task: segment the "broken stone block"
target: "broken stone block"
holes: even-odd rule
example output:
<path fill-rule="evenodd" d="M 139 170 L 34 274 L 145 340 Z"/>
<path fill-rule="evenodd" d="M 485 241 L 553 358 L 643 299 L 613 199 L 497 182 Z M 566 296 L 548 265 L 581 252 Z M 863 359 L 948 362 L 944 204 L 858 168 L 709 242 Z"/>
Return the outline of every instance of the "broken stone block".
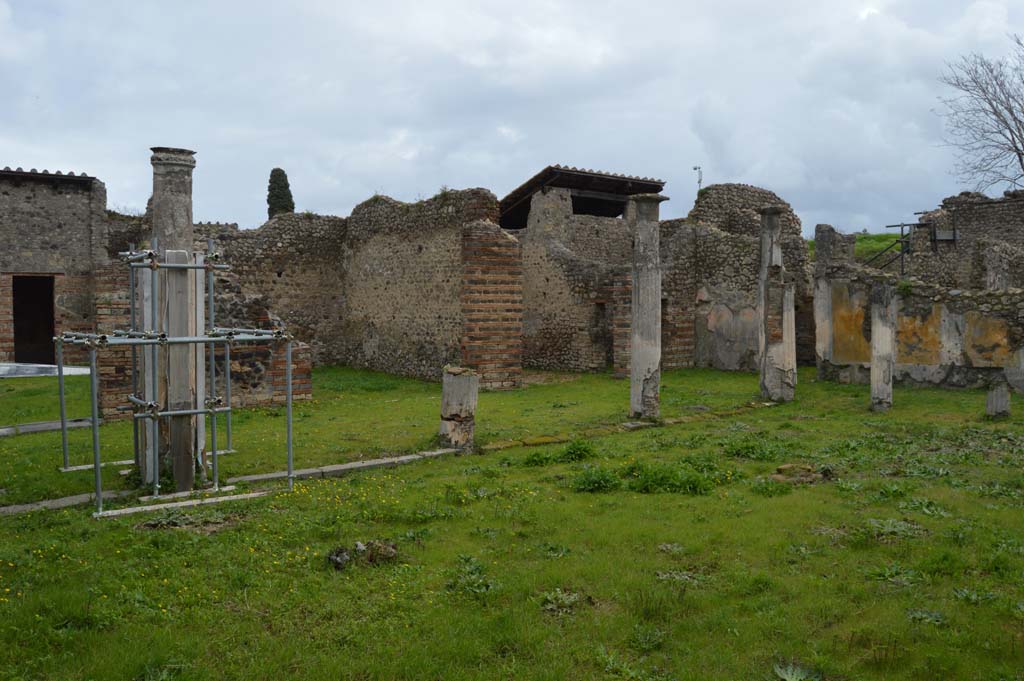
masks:
<path fill-rule="evenodd" d="M 463 449 L 473 448 L 475 428 L 475 411 L 477 404 L 479 385 L 479 376 L 469 368 L 446 366 L 443 373 L 441 416 L 439 434 L 442 445 Z"/>

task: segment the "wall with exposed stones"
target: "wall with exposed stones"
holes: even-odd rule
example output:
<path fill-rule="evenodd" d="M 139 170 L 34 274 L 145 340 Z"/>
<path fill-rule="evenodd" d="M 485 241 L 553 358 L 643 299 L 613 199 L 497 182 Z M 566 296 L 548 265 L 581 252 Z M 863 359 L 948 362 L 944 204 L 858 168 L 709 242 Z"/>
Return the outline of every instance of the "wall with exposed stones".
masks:
<path fill-rule="evenodd" d="M 787 271 L 795 273 L 798 305 L 798 358 L 804 363 L 814 362 L 813 296 L 809 282 L 807 249 L 797 216 L 781 198 L 767 190 L 745 185 L 713 185 L 702 190 L 688 218 L 661 222 L 661 258 L 663 270 L 662 345 L 664 368 L 706 366 L 729 370 L 756 370 L 758 347 L 756 303 L 760 224 L 759 209 L 767 205 L 783 205 L 786 209 L 781 217 L 783 250 Z M 527 228 L 521 232 L 524 274 L 524 365 L 537 368 L 578 371 L 602 370 L 612 364 L 618 375 L 628 364 L 628 333 L 615 334 L 623 314 L 628 315 L 628 303 L 615 295 L 622 292 L 621 269 L 630 267 L 632 240 L 627 224 L 621 219 L 572 214 L 570 189 L 549 188 L 533 195 Z"/>
<path fill-rule="evenodd" d="M 577 371 L 594 371 L 606 369 L 612 362 L 612 342 L 608 292 L 616 267 L 631 263 L 632 238 L 625 220 L 617 218 L 573 214 L 569 189 L 549 188 L 533 195 L 527 228 L 519 234 L 523 256 L 523 364 L 531 368 Z"/>
<path fill-rule="evenodd" d="M 378 195 L 356 206 L 348 218 L 303 214 L 279 214 L 256 230 L 241 230 L 229 225 L 198 225 L 204 236 L 214 238 L 233 268 L 231 275 L 218 278 L 218 286 L 232 290 L 231 309 L 218 311 L 218 319 L 249 316 L 261 310 L 275 314 L 297 337 L 310 345 L 314 362 L 343 364 L 427 379 L 438 379 L 445 364 L 464 364 L 479 369 L 483 387 L 508 387 L 518 384 L 521 364 L 515 342 L 507 338 L 516 321 L 497 331 L 495 319 L 477 329 L 497 309 L 514 314 L 521 276 L 517 241 L 497 227 L 497 199 L 488 190 L 476 189 L 460 191 L 446 190 L 425 201 L 406 203 Z M 478 333 L 495 334 L 496 355 L 481 354 Z M 463 298 L 466 288 L 477 286 L 476 297 L 468 309 Z M 495 281 L 483 286 L 478 280 L 494 277 Z"/>
<path fill-rule="evenodd" d="M 14 361 L 13 279 L 20 275 L 46 275 L 54 278 L 54 324 L 57 335 L 65 331 L 107 333 L 130 326 L 129 269 L 116 255 L 133 243 L 143 248 L 151 232 L 147 217 L 123 215 L 106 209 L 106 189 L 101 181 L 87 176 L 6 169 L 0 172 L 0 235 L 13 247 L 0 251 L 0 361 Z M 284 382 L 274 373 L 283 369 L 283 349 L 269 346 L 238 351 L 232 356 L 234 404 L 270 404 L 284 399 Z M 116 410 L 131 392 L 130 351 L 126 348 L 107 348 L 98 353 L 102 413 L 107 419 L 126 415 Z M 218 315 L 233 324 L 272 326 L 274 321 L 260 295 L 248 300 L 241 294 L 234 271 L 218 273 Z M 296 400 L 310 396 L 309 353 L 302 344 L 296 344 L 293 363 Z M 238 231 L 236 226 L 200 224 L 197 250 L 205 250 L 205 233 L 214 231 L 218 236 Z M 69 364 L 86 364 L 88 355 L 84 348 L 68 347 L 64 357 Z"/>
<path fill-rule="evenodd" d="M 967 192 L 944 199 L 940 207 L 921 216 L 919 225 L 915 227 L 911 240 L 911 251 L 906 260 L 906 273 L 941 286 L 956 288 L 984 288 L 991 268 L 1003 271 L 992 273 L 1014 286 L 1024 286 L 1024 231 L 1024 190 L 1008 191 L 1001 198 L 991 198 L 979 193 Z"/>
<path fill-rule="evenodd" d="M 816 271 L 816 320 L 819 329 L 818 370 L 821 378 L 843 382 L 868 383 L 871 358 L 870 290 L 877 283 L 891 285 L 896 293 L 897 323 L 896 379 L 905 384 L 921 384 L 957 387 L 979 387 L 987 385 L 994 375 L 1005 373 L 1016 387 L 1024 387 L 1024 289 L 1012 288 L 1001 291 L 949 288 L 914 277 L 899 279 L 897 275 L 857 264 L 851 258 L 852 249 L 831 233 L 831 226 L 818 226 L 818 242 L 836 241 L 838 246 L 827 252 L 818 249 Z"/>

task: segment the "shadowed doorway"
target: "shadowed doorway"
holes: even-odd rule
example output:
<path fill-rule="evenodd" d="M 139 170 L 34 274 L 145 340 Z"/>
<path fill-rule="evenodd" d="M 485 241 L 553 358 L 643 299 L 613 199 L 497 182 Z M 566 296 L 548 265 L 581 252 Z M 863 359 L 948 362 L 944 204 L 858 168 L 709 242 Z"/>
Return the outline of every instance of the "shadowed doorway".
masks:
<path fill-rule="evenodd" d="M 55 330 L 54 317 L 54 276 L 14 276 L 13 281 L 13 295 L 15 362 L 24 363 L 55 364 L 53 338 Z"/>

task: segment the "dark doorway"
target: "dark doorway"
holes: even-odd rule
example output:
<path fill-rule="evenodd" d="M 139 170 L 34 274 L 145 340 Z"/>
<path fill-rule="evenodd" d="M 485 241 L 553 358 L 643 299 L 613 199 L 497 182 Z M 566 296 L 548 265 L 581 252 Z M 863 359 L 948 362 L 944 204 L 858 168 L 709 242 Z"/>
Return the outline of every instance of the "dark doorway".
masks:
<path fill-rule="evenodd" d="M 55 364 L 53 338 L 55 330 L 54 317 L 54 276 L 14 276 L 13 281 L 14 337 L 15 341 L 15 362 L 24 363 Z"/>

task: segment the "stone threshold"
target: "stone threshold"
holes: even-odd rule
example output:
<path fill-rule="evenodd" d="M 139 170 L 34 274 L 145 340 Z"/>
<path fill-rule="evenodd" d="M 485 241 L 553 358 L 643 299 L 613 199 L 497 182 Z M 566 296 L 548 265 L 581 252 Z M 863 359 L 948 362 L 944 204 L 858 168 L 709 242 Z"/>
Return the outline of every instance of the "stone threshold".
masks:
<path fill-rule="evenodd" d="M 308 479 L 338 477 L 359 471 L 398 466 L 458 452 L 460 450 L 448 448 L 421 452 L 413 454 L 365 460 L 319 467 L 293 470 L 292 479 Z M 278 471 L 270 473 L 249 475 L 233 477 L 226 480 L 229 485 L 240 483 L 264 482 L 280 480 L 286 480 L 288 476 L 287 471 Z"/>
<path fill-rule="evenodd" d="M 34 422 L 0 427 L 0 437 L 12 436 L 16 435 L 40 432 L 47 432 L 61 429 L 61 421 L 56 421 Z M 67 429 L 86 428 L 91 427 L 92 422 L 91 418 L 76 418 L 67 420 Z M 100 423 L 104 423 L 101 418 Z"/>

